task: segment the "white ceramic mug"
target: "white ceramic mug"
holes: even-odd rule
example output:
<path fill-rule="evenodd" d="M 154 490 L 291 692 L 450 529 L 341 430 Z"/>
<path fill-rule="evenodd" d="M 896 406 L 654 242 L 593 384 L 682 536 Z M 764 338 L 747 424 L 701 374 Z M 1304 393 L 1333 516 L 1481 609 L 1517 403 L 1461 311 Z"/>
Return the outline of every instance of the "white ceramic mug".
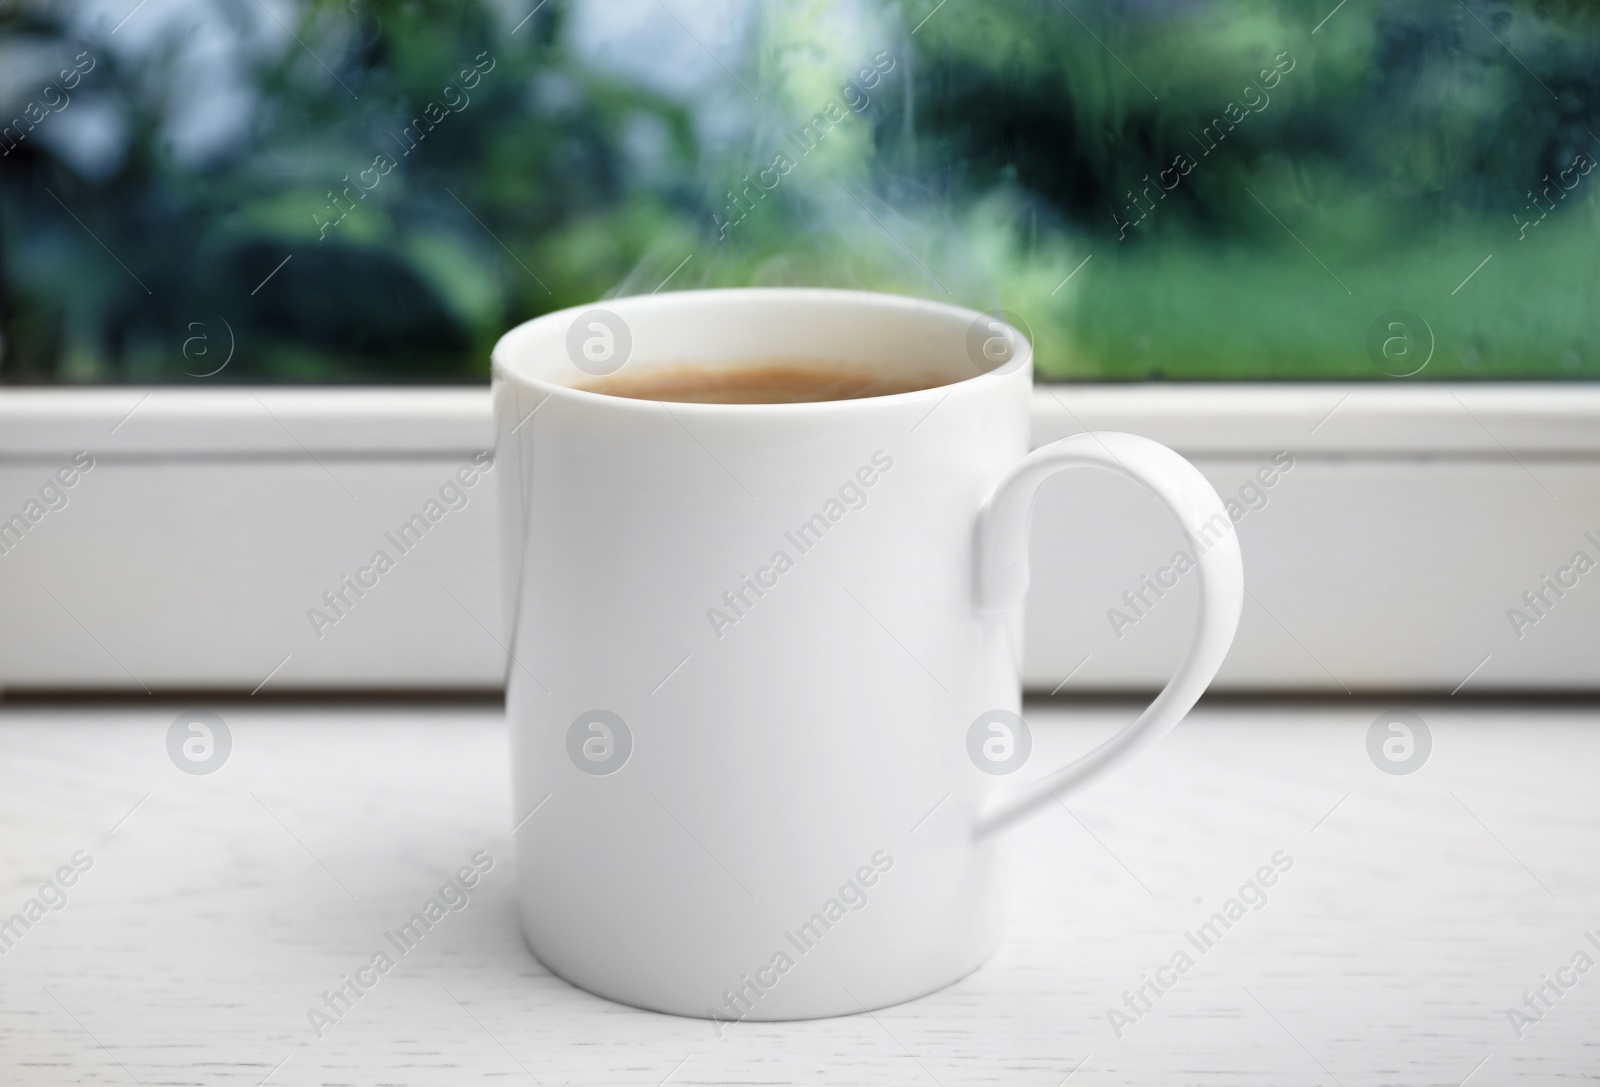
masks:
<path fill-rule="evenodd" d="M 1003 891 L 996 837 L 1009 824 L 1167 733 L 1190 709 L 1222 663 L 1237 625 L 1243 589 L 1238 541 L 1217 494 L 1192 465 L 1160 444 L 1124 433 L 1080 433 L 1029 452 L 1031 348 L 1013 328 L 986 314 L 907 298 L 845 290 L 758 289 L 685 292 L 616 300 L 546 315 L 507 332 L 492 353 L 507 611 L 508 692 L 521 918 L 530 948 L 551 971 L 590 992 L 643 1008 L 722 1021 L 799 1019 L 862 1011 L 925 995 L 979 968 L 1003 938 Z M 992 771 L 1018 762 L 1020 639 L 1031 501 L 1046 477 L 1068 467 L 1106 468 L 1141 482 L 1174 514 L 1198 554 L 1199 619 L 1192 647 L 1161 695 L 1119 735 L 1026 788 Z M 683 364 L 732 367 L 774 360 L 843 360 L 893 375 L 933 375 L 939 387 L 871 398 L 787 404 L 664 403 L 575 390 L 599 373 Z"/>

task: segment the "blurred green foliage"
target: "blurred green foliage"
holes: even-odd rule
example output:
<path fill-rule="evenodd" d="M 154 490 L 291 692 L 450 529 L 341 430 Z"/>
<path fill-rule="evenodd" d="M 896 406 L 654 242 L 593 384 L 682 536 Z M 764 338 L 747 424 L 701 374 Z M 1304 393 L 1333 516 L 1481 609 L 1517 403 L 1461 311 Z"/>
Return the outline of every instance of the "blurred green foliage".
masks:
<path fill-rule="evenodd" d="M 673 53 L 702 61 L 703 78 L 673 91 L 632 71 L 660 68 L 648 35 L 628 63 L 600 59 L 575 29 L 582 17 L 603 33 L 618 9 L 548 0 L 528 16 L 492 0 L 310 0 L 297 4 L 201 0 L 209 41 L 231 41 L 232 100 L 196 74 L 196 26 L 134 10 L 125 30 L 53 3 L 20 4 L 0 14 L 0 241 L 0 379 L 9 382 L 470 382 L 484 379 L 492 341 L 516 321 L 609 295 L 716 285 L 816 284 L 890 290 L 1021 314 L 1035 340 L 1041 374 L 1068 379 L 1383 379 L 1430 352 L 1418 379 L 1595 377 L 1600 374 L 1600 175 L 1600 13 L 1588 3 L 1424 1 L 1405 5 L 1309 5 L 1303 0 L 1013 0 L 987 5 L 890 4 L 648 5 Z M 196 149 L 180 130 L 210 115 L 224 131 Z M 1395 309 L 1409 314 L 1397 330 L 1373 322 Z"/>

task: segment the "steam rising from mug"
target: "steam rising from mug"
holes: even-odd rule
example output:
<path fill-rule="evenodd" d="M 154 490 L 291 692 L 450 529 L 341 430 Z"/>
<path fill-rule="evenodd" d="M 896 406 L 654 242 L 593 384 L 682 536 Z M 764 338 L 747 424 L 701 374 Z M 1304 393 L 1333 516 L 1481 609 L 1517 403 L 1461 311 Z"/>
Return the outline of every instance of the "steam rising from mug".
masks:
<path fill-rule="evenodd" d="M 1051 293 L 1083 255 L 1071 251 L 1056 232 L 1038 230 L 1040 208 L 1018 190 L 1003 186 L 976 200 L 951 196 L 947 178 L 923 172 L 915 133 L 914 66 L 909 29 L 893 10 L 834 14 L 825 24 L 769 12 L 757 30 L 748 82 L 759 98 L 729 100 L 725 125 L 737 139 L 704 130 L 699 138 L 707 148 L 698 163 L 698 231 L 668 224 L 606 297 L 719 287 L 812 286 L 885 291 L 988 310 L 1007 304 L 1061 322 L 1072 305 L 1073 291 Z M 884 22 L 839 25 L 877 17 Z"/>

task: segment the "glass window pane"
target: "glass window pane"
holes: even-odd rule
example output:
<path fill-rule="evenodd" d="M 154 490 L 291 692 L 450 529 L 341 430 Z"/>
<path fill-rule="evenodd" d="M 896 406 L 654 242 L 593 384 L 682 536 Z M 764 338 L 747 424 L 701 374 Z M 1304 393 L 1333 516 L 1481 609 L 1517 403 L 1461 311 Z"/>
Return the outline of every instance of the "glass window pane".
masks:
<path fill-rule="evenodd" d="M 10 5 L 0 18 L 0 383 L 474 383 L 486 378 L 488 347 L 514 322 L 609 295 L 727 285 L 829 285 L 895 291 L 1019 314 L 1036 341 L 1040 376 L 1073 381 L 1583 379 L 1598 375 L 1600 128 L 1600 16 L 1590 4 L 1435 0 L 1391 6 L 1272 0 L 762 3 L 751 0 L 253 0 L 80 2 Z"/>

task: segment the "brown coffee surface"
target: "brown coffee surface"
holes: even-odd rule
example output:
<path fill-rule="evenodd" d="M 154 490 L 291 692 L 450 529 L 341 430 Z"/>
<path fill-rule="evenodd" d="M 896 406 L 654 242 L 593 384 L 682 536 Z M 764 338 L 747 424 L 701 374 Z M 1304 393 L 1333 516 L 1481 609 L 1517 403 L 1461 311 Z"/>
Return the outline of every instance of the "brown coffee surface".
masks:
<path fill-rule="evenodd" d="M 625 371 L 575 386 L 581 390 L 628 398 L 691 403 L 740 404 L 771 404 L 831 401 L 888 395 L 936 387 L 944 382 L 929 375 L 920 377 L 887 376 L 862 368 L 802 360 L 769 360 L 727 367 L 674 366 Z"/>

